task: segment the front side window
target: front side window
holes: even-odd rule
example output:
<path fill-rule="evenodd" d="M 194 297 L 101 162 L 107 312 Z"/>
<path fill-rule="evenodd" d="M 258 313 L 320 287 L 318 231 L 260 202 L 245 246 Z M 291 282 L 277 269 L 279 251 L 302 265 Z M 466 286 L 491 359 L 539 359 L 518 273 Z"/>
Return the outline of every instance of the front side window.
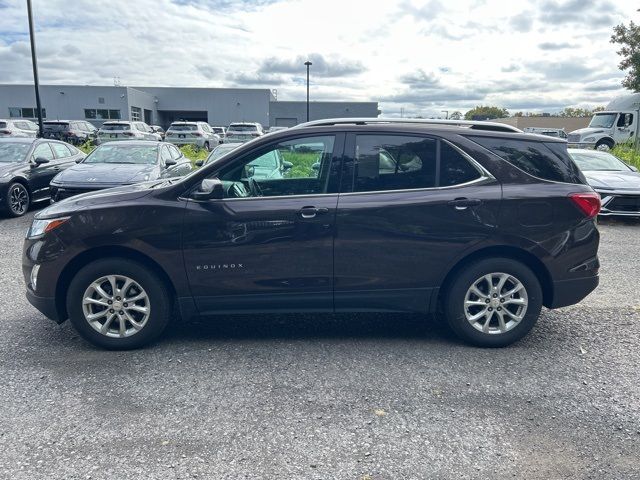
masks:
<path fill-rule="evenodd" d="M 226 167 L 217 173 L 217 177 L 222 181 L 225 187 L 225 197 L 230 198 L 319 194 L 326 193 L 335 141 L 335 136 L 321 136 L 296 139 L 279 143 L 250 154 Z"/>
<path fill-rule="evenodd" d="M 54 155 L 48 143 L 42 143 L 35 148 L 33 154 L 33 159 L 40 158 L 44 158 L 50 160 L 54 160 Z"/>
<path fill-rule="evenodd" d="M 163 163 L 167 163 L 165 162 L 168 161 L 172 160 L 172 157 L 168 146 L 167 148 L 166 146 L 162 148 L 161 153 L 161 158 Z"/>
<path fill-rule="evenodd" d="M 617 125 L 618 127 L 623 128 L 632 124 L 633 124 L 633 114 L 620 114 Z"/>

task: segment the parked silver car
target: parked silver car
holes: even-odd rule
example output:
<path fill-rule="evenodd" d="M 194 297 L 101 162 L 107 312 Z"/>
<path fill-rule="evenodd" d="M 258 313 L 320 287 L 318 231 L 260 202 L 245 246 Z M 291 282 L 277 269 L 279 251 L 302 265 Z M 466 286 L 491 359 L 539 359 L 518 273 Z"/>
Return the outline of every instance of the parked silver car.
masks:
<path fill-rule="evenodd" d="M 143 122 L 135 121 L 111 121 L 103 123 L 102 127 L 98 131 L 98 136 L 97 141 L 101 144 L 110 141 L 143 140 L 158 141 L 162 141 L 160 134 L 153 132 L 150 126 Z"/>
<path fill-rule="evenodd" d="M 211 128 L 220 138 L 221 143 L 225 141 L 226 135 L 226 127 L 220 126 L 211 126 Z"/>
<path fill-rule="evenodd" d="M 207 157 L 204 164 L 208 164 L 212 163 L 216 161 L 223 156 L 232 151 L 236 149 L 237 147 L 242 146 L 242 143 L 225 143 L 218 146 L 211 151 Z"/>
<path fill-rule="evenodd" d="M 29 137 L 34 138 L 38 136 L 39 128 L 37 124 L 29 120 L 23 119 L 0 119 L 0 137 Z"/>
<path fill-rule="evenodd" d="M 238 122 L 236 123 L 231 123 L 228 128 L 226 134 L 226 142 L 232 142 L 243 143 L 264 135 L 264 131 L 262 125 L 258 123 Z"/>
<path fill-rule="evenodd" d="M 221 139 L 206 122 L 177 121 L 172 123 L 166 132 L 165 140 L 179 146 L 190 144 L 209 151 L 220 143 Z"/>

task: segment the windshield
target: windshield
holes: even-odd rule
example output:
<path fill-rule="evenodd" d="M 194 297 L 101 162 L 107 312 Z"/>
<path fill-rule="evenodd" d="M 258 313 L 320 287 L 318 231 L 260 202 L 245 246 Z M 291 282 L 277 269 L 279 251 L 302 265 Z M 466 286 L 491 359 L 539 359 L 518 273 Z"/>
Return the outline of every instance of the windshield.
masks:
<path fill-rule="evenodd" d="M 592 119 L 589 125 L 590 128 L 611 128 L 613 125 L 617 116 L 617 113 L 604 113 L 602 114 L 596 114 Z"/>
<path fill-rule="evenodd" d="M 613 155 L 605 152 L 600 152 L 594 151 L 592 152 L 570 152 L 570 155 L 579 168 L 584 171 L 629 171 L 629 168 L 623 162 Z"/>
<path fill-rule="evenodd" d="M 27 143 L 0 143 L 0 163 L 8 163 L 19 162 L 25 160 L 27 153 L 30 149 L 31 145 Z"/>
<path fill-rule="evenodd" d="M 101 128 L 101 130 L 109 131 L 118 130 L 130 130 L 130 127 L 131 128 L 129 124 L 104 124 Z"/>
<path fill-rule="evenodd" d="M 213 150 L 209 155 L 205 163 L 208 164 L 212 163 L 229 152 L 235 149 L 238 145 L 221 145 Z"/>
<path fill-rule="evenodd" d="M 169 128 L 170 131 L 194 131 L 198 129 L 197 125 L 193 124 L 179 124 L 175 125 L 171 125 Z"/>
<path fill-rule="evenodd" d="M 105 144 L 97 148 L 85 159 L 83 163 L 101 163 L 124 164 L 155 164 L 157 161 L 157 145 L 142 146 L 136 145 L 119 145 Z"/>
<path fill-rule="evenodd" d="M 235 132 L 257 132 L 258 130 L 257 126 L 253 125 L 235 124 L 231 124 L 228 130 L 231 130 Z"/>

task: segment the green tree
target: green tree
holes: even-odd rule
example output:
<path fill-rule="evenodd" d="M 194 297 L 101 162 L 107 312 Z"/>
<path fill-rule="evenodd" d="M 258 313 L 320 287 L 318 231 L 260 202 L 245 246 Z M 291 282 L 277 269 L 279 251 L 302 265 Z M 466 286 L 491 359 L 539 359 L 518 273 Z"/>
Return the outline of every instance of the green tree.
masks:
<path fill-rule="evenodd" d="M 636 92 L 640 92 L 640 25 L 637 25 L 631 20 L 628 26 L 621 24 L 614 27 L 614 33 L 611 38 L 611 43 L 622 45 L 617 53 L 623 58 L 618 67 L 624 71 L 628 71 L 627 75 L 622 82 L 622 86 Z"/>
<path fill-rule="evenodd" d="M 567 107 L 559 112 L 558 112 L 557 116 L 574 118 L 579 117 L 591 117 L 594 112 L 605 110 L 603 106 L 599 106 L 591 110 L 587 109 Z"/>
<path fill-rule="evenodd" d="M 454 111 L 450 116 L 449 118 L 455 120 L 460 120 L 462 117 L 462 113 L 459 111 Z"/>
<path fill-rule="evenodd" d="M 477 106 L 470 110 L 465 113 L 465 119 L 470 120 L 485 120 L 508 117 L 509 115 L 508 111 L 504 108 L 492 106 Z"/>

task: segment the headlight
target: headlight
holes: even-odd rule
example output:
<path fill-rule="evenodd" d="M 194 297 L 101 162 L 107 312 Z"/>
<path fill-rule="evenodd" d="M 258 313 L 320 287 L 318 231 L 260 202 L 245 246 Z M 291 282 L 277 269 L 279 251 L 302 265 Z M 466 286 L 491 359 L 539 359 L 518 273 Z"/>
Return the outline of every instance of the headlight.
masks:
<path fill-rule="evenodd" d="M 588 137 L 583 140 L 583 142 L 595 142 L 595 137 Z"/>
<path fill-rule="evenodd" d="M 30 228 L 27 234 L 27 238 L 35 238 L 45 234 L 57 228 L 66 222 L 70 217 L 57 217 L 59 218 L 47 219 L 34 219 Z"/>

